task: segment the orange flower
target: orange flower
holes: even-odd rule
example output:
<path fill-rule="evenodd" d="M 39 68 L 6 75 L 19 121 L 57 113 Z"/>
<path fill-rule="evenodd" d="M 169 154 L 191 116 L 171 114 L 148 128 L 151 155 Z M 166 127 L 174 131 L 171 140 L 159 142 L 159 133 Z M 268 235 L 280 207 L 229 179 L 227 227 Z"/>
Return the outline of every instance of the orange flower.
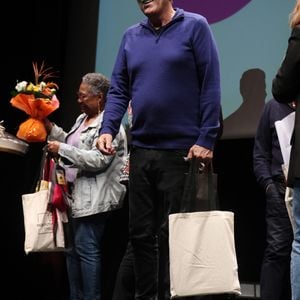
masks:
<path fill-rule="evenodd" d="M 13 96 L 10 101 L 13 106 L 23 111 L 29 116 L 28 120 L 21 124 L 17 133 L 17 137 L 28 142 L 45 142 L 47 135 L 47 133 L 43 123 L 41 120 L 45 118 L 54 111 L 59 108 L 59 101 L 55 94 L 58 88 L 57 84 L 53 82 L 46 83 L 44 80 L 54 76 L 54 72 L 50 72 L 51 68 L 46 68 L 43 62 L 39 70 L 36 63 L 33 63 L 33 67 L 35 76 L 35 84 L 25 81 L 16 84 L 15 90 L 12 94 Z M 39 78 L 43 81 L 38 82 Z"/>

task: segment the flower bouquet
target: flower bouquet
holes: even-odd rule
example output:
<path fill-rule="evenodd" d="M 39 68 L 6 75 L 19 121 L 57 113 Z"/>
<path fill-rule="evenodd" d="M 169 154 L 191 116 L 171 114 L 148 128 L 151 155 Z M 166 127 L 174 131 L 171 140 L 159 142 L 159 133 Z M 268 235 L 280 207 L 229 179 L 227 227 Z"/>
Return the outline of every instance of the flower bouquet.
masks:
<path fill-rule="evenodd" d="M 55 94 L 59 86 L 53 82 L 46 82 L 47 79 L 54 77 L 54 73 L 51 68 L 46 68 L 43 61 L 39 69 L 37 63 L 33 63 L 33 67 L 35 78 L 35 83 L 24 81 L 18 82 L 12 95 L 10 102 L 13 106 L 25 112 L 29 117 L 26 121 L 20 124 L 19 129 L 17 133 L 17 137 L 28 142 L 43 142 L 46 140 L 47 134 L 45 127 L 42 121 L 45 118 L 59 107 L 59 101 Z"/>

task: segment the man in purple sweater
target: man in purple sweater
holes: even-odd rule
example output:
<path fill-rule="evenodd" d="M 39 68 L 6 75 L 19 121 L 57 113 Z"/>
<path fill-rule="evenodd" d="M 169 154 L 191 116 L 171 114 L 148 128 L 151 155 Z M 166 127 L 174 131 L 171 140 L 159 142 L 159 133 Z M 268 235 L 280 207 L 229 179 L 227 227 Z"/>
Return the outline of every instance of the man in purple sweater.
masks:
<path fill-rule="evenodd" d="M 168 215 L 179 210 L 185 179 L 189 166 L 189 160 L 195 158 L 206 163 L 211 161 L 220 125 L 220 76 L 218 55 L 216 45 L 207 21 L 203 16 L 174 8 L 172 0 L 138 0 L 138 5 L 147 19 L 127 29 L 123 36 L 111 78 L 111 86 L 107 99 L 103 121 L 97 145 L 98 149 L 106 154 L 115 153 L 111 143 L 118 131 L 129 102 L 131 100 L 133 116 L 131 132 L 131 146 L 129 190 L 129 238 L 133 248 L 136 283 L 135 299 L 141 300 L 170 299 L 169 286 L 168 243 Z M 158 289 L 158 280 L 160 288 L 164 280 L 164 288 Z"/>

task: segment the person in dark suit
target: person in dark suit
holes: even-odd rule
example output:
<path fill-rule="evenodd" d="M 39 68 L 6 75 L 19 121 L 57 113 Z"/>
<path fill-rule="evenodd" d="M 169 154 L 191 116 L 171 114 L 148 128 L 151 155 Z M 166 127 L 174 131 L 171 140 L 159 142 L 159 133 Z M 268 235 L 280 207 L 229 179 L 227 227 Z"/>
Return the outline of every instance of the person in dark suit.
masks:
<path fill-rule="evenodd" d="M 288 42 L 288 46 L 284 58 L 278 71 L 272 83 L 272 92 L 274 97 L 277 101 L 286 103 L 296 101 L 296 110 L 295 127 L 292 139 L 292 146 L 288 174 L 287 185 L 294 188 L 293 205 L 293 211 L 295 222 L 295 229 L 291 257 L 291 277 L 292 299 L 295 300 L 300 300 L 300 102 L 300 21 L 300 0 L 297 0 L 294 8 L 290 16 L 290 23 L 292 30 Z"/>
<path fill-rule="evenodd" d="M 293 238 L 293 231 L 284 199 L 285 195 L 286 185 L 282 166 L 284 162 L 277 133 L 275 126 L 275 122 L 294 112 L 293 104 L 279 103 L 272 98 L 265 106 L 256 133 L 253 154 L 253 169 L 258 183 L 265 192 L 265 209 L 266 231 L 266 246 L 261 268 L 260 281 L 260 292 L 261 300 L 287 300 L 291 299 L 290 284 L 290 256 Z"/>

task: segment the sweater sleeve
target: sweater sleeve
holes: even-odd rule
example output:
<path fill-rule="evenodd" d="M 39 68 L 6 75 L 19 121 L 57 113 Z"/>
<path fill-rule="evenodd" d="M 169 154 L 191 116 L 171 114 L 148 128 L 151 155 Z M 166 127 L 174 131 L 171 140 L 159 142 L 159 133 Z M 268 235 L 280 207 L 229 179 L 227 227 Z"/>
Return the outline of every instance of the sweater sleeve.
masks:
<path fill-rule="evenodd" d="M 115 64 L 113 70 L 111 80 L 110 88 L 107 97 L 104 114 L 102 125 L 100 130 L 100 134 L 108 133 L 115 137 L 119 130 L 122 119 L 126 111 L 129 104 L 130 98 L 129 79 L 126 60 L 125 49 L 126 34 L 124 34 L 117 56 Z"/>
<path fill-rule="evenodd" d="M 200 131 L 196 144 L 212 149 L 217 138 L 220 126 L 220 111 L 221 107 L 220 104 L 221 100 L 220 93 L 220 70 L 218 53 L 216 44 L 210 28 L 206 20 L 203 18 L 199 23 L 200 27 L 194 29 L 193 46 L 198 72 L 201 89 L 200 97 L 199 101 L 200 105 L 201 122 Z"/>

